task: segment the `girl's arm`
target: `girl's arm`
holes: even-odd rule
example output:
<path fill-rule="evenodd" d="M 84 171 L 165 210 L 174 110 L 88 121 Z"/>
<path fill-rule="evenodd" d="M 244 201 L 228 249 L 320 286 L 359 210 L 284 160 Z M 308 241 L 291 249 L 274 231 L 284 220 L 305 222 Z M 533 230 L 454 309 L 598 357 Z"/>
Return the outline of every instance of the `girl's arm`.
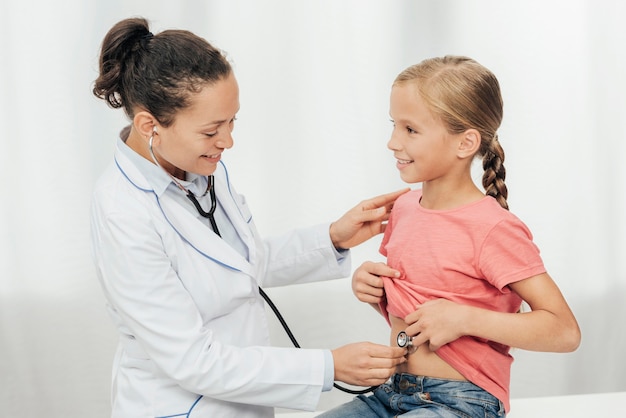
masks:
<path fill-rule="evenodd" d="M 458 304 L 444 299 L 432 300 L 422 305 L 414 312 L 408 315 L 405 320 L 409 325 L 406 330 L 409 335 L 414 335 L 413 344 L 418 346 L 428 340 L 432 351 L 464 335 L 469 335 L 489 340 L 513 347 L 534 351 L 557 352 L 570 352 L 576 350 L 581 340 L 580 329 L 574 316 L 558 287 L 547 273 L 544 273 L 509 285 L 531 308 L 531 312 L 511 313 L 504 313 Z"/>

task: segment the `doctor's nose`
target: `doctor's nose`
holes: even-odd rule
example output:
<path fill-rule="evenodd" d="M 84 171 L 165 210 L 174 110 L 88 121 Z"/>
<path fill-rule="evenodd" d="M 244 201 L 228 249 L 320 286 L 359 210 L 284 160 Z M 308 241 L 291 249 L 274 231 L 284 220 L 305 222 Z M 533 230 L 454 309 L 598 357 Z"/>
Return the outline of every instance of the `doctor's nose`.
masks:
<path fill-rule="evenodd" d="M 234 141 L 231 130 L 228 130 L 222 134 L 217 140 L 215 145 L 220 148 L 225 149 L 230 149 L 234 145 Z"/>

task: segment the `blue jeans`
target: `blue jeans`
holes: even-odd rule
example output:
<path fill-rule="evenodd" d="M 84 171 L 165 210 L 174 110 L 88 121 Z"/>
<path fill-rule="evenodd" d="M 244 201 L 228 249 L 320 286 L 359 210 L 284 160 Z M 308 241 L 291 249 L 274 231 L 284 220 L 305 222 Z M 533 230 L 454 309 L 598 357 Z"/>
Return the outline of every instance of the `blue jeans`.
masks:
<path fill-rule="evenodd" d="M 393 374 L 390 380 L 376 389 L 371 396 L 360 395 L 349 402 L 332 409 L 318 416 L 318 418 L 351 418 L 374 417 L 390 418 L 399 416 L 404 417 L 463 418 L 488 418 L 505 417 L 504 407 L 500 401 L 489 393 L 470 382 L 464 381 L 440 379 L 404 374 Z"/>

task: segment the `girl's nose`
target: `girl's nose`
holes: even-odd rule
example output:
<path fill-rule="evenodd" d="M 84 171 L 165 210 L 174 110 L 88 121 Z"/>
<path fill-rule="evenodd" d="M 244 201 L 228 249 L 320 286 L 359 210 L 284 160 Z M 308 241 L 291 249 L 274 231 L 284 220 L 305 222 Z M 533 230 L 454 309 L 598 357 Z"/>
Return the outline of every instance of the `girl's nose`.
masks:
<path fill-rule="evenodd" d="M 400 149 L 400 144 L 398 140 L 396 138 L 393 132 L 392 133 L 387 143 L 387 148 L 393 151 L 396 151 Z"/>

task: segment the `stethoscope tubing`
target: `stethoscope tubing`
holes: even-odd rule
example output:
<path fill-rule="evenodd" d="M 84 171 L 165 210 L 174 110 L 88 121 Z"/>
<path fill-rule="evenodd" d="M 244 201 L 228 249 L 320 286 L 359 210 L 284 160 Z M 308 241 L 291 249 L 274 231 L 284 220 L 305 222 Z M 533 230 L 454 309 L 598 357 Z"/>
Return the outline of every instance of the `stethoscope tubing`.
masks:
<path fill-rule="evenodd" d="M 183 191 L 192 203 L 200 215 L 208 219 L 215 234 L 221 237 L 214 215 L 217 203 L 214 184 L 214 179 L 213 175 L 207 176 L 207 188 L 211 201 L 211 207 L 208 212 L 203 209 L 194 194 L 183 186 L 179 181 L 160 165 L 153 151 L 153 139 L 156 128 L 149 140 L 149 151 L 155 164 L 168 174 L 181 191 Z M 301 347 L 277 307 L 263 289 L 259 285 L 258 289 L 260 294 L 271 309 L 280 323 L 295 348 L 301 348 Z M 364 394 L 374 390 L 379 386 L 374 386 L 360 390 L 355 390 L 344 387 L 334 382 L 332 386 L 344 392 L 355 395 Z"/>

